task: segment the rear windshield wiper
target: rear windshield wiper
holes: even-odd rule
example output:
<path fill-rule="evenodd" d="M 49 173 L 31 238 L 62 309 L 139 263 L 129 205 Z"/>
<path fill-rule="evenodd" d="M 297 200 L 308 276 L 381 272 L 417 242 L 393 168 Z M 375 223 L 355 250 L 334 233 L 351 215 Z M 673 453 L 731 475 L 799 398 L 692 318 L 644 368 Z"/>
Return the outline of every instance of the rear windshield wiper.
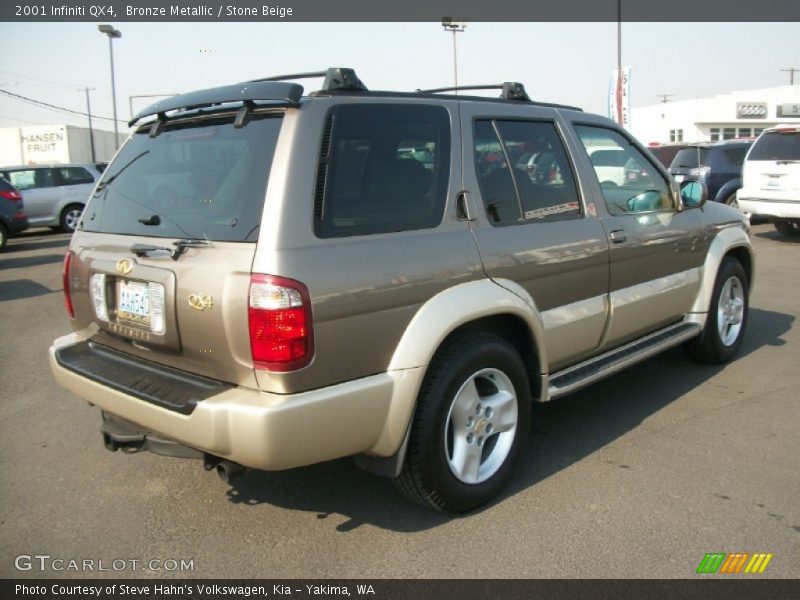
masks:
<path fill-rule="evenodd" d="M 140 158 L 149 153 L 149 150 L 146 150 L 133 158 L 115 173 L 99 183 L 95 191 L 95 195 L 101 192 L 108 186 L 126 169 L 136 161 Z"/>
<path fill-rule="evenodd" d="M 177 261 L 180 256 L 190 247 L 214 246 L 212 242 L 208 240 L 195 238 L 188 238 L 179 240 L 173 243 L 174 248 L 136 243 L 132 245 L 129 249 L 131 253 L 138 257 L 147 256 L 151 253 L 156 252 L 167 252 L 172 260 Z"/>

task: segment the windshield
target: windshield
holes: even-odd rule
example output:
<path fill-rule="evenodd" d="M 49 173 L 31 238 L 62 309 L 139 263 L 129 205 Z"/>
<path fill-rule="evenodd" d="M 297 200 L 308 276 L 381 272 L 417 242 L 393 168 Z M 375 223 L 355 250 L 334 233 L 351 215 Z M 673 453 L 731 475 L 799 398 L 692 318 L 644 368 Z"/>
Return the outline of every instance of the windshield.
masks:
<path fill-rule="evenodd" d="M 790 131 L 786 132 L 776 131 L 771 131 L 763 134 L 757 141 L 753 147 L 747 160 L 800 160 L 800 131 Z"/>
<path fill-rule="evenodd" d="M 105 171 L 84 213 L 81 226 L 85 231 L 171 238 L 196 238 L 217 241 L 256 241 L 268 177 L 282 120 L 279 115 L 255 115 L 245 127 L 234 128 L 233 117 L 207 118 L 165 125 L 156 138 L 150 137 L 150 127 L 142 128 L 133 135 Z"/>

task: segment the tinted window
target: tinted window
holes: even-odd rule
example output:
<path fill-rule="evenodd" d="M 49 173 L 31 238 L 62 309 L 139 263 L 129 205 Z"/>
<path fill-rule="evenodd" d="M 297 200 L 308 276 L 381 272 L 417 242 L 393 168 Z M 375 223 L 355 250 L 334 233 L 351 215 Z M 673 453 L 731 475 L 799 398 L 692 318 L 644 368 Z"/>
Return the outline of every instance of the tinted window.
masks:
<path fill-rule="evenodd" d="M 697 147 L 690 147 L 681 150 L 676 154 L 670 165 L 671 168 L 693 168 L 708 165 L 710 161 L 710 152 L 707 148 Z"/>
<path fill-rule="evenodd" d="M 561 141 L 552 123 L 542 122 L 481 120 L 476 122 L 474 128 L 474 143 L 475 165 L 482 197 L 489 220 L 493 225 L 507 225 L 528 222 L 539 222 L 580 217 L 579 197 L 572 169 Z"/>
<path fill-rule="evenodd" d="M 623 154 L 624 159 L 621 176 L 618 172 L 609 172 L 609 167 L 593 165 L 609 212 L 616 215 L 630 213 L 637 213 L 673 209 L 669 185 L 650 161 L 619 132 L 601 127 L 587 126 L 576 126 L 576 130 L 589 156 L 598 148 L 613 149 Z"/>
<path fill-rule="evenodd" d="M 90 231 L 157 237 L 202 238 L 220 241 L 256 241 L 258 233 L 268 176 L 282 119 L 276 116 L 256 114 L 245 127 L 235 128 L 231 117 L 209 118 L 167 124 L 158 136 L 151 139 L 148 126 L 138 130 L 120 151 L 113 163 L 109 165 L 84 212 L 83 228 Z"/>
<path fill-rule="evenodd" d="M 739 166 L 743 164 L 748 148 L 747 146 L 735 148 L 725 149 L 724 148 L 723 152 L 729 161 L 733 164 Z"/>
<path fill-rule="evenodd" d="M 765 133 L 756 141 L 748 158 L 750 160 L 800 160 L 800 131 L 795 131 L 781 132 L 776 131 Z"/>
<path fill-rule="evenodd" d="M 62 185 L 69 185 L 90 184 L 94 183 L 94 177 L 85 169 L 81 167 L 60 167 L 57 170 L 61 178 Z"/>
<path fill-rule="evenodd" d="M 315 203 L 315 233 L 321 237 L 337 237 L 412 230 L 435 227 L 440 223 L 443 216 L 450 170 L 450 134 L 449 115 L 443 107 L 379 104 L 338 105 L 328 116 L 318 170 Z"/>
<path fill-rule="evenodd" d="M 55 186 L 55 181 L 52 170 L 48 168 L 39 168 L 37 169 L 27 169 L 8 172 L 8 179 L 18 190 L 24 190 L 53 187 Z"/>

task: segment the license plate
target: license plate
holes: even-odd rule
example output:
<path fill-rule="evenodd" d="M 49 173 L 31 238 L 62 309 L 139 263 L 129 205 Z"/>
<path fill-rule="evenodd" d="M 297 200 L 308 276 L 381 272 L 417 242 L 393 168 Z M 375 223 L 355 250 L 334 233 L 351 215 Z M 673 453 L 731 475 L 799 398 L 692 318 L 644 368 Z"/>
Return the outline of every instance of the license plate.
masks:
<path fill-rule="evenodd" d="M 676 182 L 676 183 L 680 183 L 684 181 L 685 177 L 684 175 L 676 175 L 675 174 L 674 179 Z"/>
<path fill-rule="evenodd" d="M 119 280 L 117 299 L 118 299 L 117 313 L 120 318 L 142 324 L 148 325 L 150 320 L 150 305 L 149 288 L 147 283 Z"/>
<path fill-rule="evenodd" d="M 780 177 L 776 176 L 769 176 L 767 180 L 766 184 L 768 188 L 779 188 L 780 186 Z"/>

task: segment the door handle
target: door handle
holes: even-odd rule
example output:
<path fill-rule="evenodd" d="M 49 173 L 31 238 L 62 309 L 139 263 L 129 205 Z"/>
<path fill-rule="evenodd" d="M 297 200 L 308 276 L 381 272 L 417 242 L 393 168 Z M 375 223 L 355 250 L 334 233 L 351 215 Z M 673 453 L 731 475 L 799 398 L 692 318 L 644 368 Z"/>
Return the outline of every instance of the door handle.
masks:
<path fill-rule="evenodd" d="M 609 236 L 613 244 L 619 244 L 624 242 L 628 239 L 625 230 L 615 230 L 611 231 Z"/>

